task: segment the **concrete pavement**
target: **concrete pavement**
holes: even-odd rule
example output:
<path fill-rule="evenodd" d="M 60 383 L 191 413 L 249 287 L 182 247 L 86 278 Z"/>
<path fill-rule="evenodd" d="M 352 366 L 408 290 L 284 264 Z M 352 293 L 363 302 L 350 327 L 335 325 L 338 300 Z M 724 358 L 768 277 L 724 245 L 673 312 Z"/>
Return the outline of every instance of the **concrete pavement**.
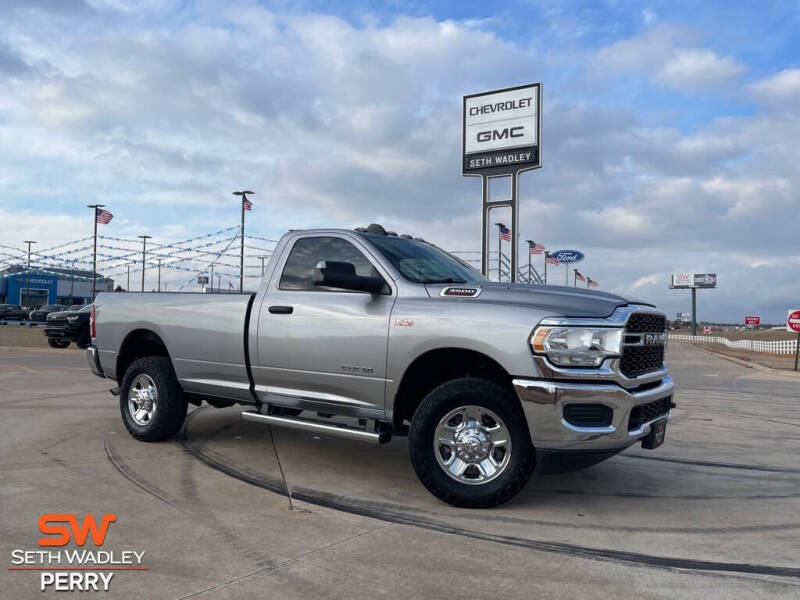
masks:
<path fill-rule="evenodd" d="M 653 452 L 634 447 L 619 456 L 581 472 L 534 478 L 514 501 L 492 510 L 457 510 L 429 496 L 413 475 L 404 438 L 381 447 L 243 422 L 236 408 L 192 410 L 183 434 L 172 442 L 145 445 L 132 439 L 121 424 L 117 400 L 106 392 L 110 384 L 88 373 L 82 353 L 0 351 L 0 551 L 9 565 L 12 548 L 37 549 L 39 515 L 49 512 L 117 513 L 103 549 L 146 551 L 147 571 L 114 573 L 110 598 L 242 598 L 443 597 L 666 598 L 793 598 L 800 594 L 800 468 L 797 464 L 800 387 L 797 380 L 751 370 L 674 343 L 667 360 L 678 387 L 676 408 L 664 446 Z M 1 598 L 41 597 L 37 572 L 5 572 Z"/>

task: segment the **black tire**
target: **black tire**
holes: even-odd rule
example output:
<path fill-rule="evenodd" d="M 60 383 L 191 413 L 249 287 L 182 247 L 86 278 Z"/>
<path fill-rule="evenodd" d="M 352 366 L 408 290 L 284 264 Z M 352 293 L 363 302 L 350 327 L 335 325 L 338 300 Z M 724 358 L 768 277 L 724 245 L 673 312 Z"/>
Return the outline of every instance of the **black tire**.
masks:
<path fill-rule="evenodd" d="M 48 338 L 48 345 L 53 348 L 59 349 L 63 349 L 68 347 L 71 341 L 67 340 L 63 340 L 52 338 Z"/>
<path fill-rule="evenodd" d="M 79 349 L 86 349 L 90 345 L 91 341 L 90 337 L 88 332 L 82 332 L 79 336 L 75 342 Z"/>
<path fill-rule="evenodd" d="M 418 407 L 413 417 L 409 431 L 409 450 L 413 467 L 422 484 L 433 494 L 445 502 L 458 507 L 485 508 L 496 506 L 510 499 L 518 493 L 527 482 L 535 466 L 535 456 L 526 421 L 517 397 L 506 388 L 492 381 L 476 378 L 461 378 L 444 383 L 430 392 Z M 437 461 L 433 442 L 438 423 L 451 411 L 467 405 L 482 407 L 494 412 L 504 423 L 511 439 L 511 451 L 506 468 L 495 478 L 481 484 L 461 483 L 447 474 Z"/>
<path fill-rule="evenodd" d="M 174 372 L 171 362 L 168 357 L 155 356 L 136 359 L 126 370 L 122 383 L 120 397 L 120 408 L 123 422 L 129 433 L 138 440 L 149 442 L 163 441 L 172 438 L 181 428 L 185 419 L 188 405 Z M 146 424 L 137 423 L 129 408 L 129 396 L 132 384 L 138 375 L 147 375 L 154 383 L 158 395 L 152 417 Z"/>

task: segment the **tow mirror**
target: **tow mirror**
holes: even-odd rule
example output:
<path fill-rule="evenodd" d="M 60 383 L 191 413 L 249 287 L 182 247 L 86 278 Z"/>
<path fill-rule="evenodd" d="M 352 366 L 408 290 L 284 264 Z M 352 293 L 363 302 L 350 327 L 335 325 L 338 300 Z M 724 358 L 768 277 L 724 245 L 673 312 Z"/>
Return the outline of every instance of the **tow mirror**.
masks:
<path fill-rule="evenodd" d="M 352 263 L 333 261 L 319 261 L 314 270 L 314 285 L 364 292 L 375 294 L 387 293 L 388 287 L 383 279 L 378 277 L 357 276 L 355 267 Z"/>

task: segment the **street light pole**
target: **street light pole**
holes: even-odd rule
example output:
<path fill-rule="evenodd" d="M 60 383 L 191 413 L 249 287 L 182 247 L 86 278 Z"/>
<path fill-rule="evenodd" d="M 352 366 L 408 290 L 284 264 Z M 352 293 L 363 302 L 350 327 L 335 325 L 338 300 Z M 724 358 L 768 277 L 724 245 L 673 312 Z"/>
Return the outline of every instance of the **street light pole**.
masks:
<path fill-rule="evenodd" d="M 145 278 L 146 256 L 146 240 L 151 238 L 153 236 L 145 235 L 139 235 L 138 237 L 143 239 L 142 264 L 142 270 L 141 291 L 144 292 L 145 290 Z"/>
<path fill-rule="evenodd" d="M 127 280 L 126 291 L 130 292 L 130 271 L 131 263 L 129 263 L 125 266 L 127 266 Z"/>
<path fill-rule="evenodd" d="M 26 298 L 30 296 L 29 280 L 30 272 L 30 263 L 31 249 L 31 245 L 38 242 L 27 240 L 24 243 L 28 244 L 27 259 L 26 282 L 26 294 L 25 292 Z M 22 297 L 20 300 L 20 306 L 23 306 Z"/>
<path fill-rule="evenodd" d="M 245 205 L 249 203 L 245 194 L 254 194 L 254 192 L 247 190 L 237 191 L 233 192 L 234 195 L 241 196 L 241 228 L 240 232 L 241 236 L 240 267 L 240 294 L 243 290 L 243 282 L 244 274 L 243 270 L 244 266 L 244 256 L 245 222 Z"/>
<path fill-rule="evenodd" d="M 93 209 L 93 226 L 94 230 L 93 239 L 93 261 L 92 284 L 92 302 L 94 302 L 96 294 L 96 274 L 97 270 L 96 267 L 97 245 L 97 210 L 106 206 L 102 204 L 93 204 L 86 207 Z"/>
<path fill-rule="evenodd" d="M 161 264 L 162 260 L 160 257 L 158 260 L 158 292 L 161 292 Z"/>

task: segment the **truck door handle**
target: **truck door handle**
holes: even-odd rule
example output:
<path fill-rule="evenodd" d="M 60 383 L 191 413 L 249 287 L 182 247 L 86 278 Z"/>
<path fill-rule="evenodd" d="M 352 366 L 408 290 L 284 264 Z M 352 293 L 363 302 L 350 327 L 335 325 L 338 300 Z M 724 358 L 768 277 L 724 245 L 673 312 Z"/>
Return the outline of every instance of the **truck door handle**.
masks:
<path fill-rule="evenodd" d="M 293 306 L 286 306 L 274 305 L 269 307 L 269 312 L 273 314 L 293 314 Z"/>

